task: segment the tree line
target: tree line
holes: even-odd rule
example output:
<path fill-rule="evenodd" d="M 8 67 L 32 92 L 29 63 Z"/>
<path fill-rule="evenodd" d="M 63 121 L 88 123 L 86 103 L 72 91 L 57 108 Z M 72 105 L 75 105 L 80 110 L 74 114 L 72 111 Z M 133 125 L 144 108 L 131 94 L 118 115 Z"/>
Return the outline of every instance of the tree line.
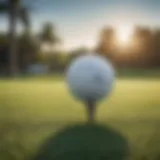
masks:
<path fill-rule="evenodd" d="M 1 15 L 7 15 L 9 24 L 7 33 L 0 33 L 0 73 L 8 73 L 13 75 L 19 72 L 24 72 L 29 65 L 36 63 L 40 63 L 48 65 L 51 71 L 54 70 L 60 70 L 64 69 L 71 59 L 77 56 L 82 54 L 86 51 L 89 49 L 83 47 L 79 47 L 78 49 L 66 53 L 66 51 L 53 51 L 52 49 L 55 44 L 60 42 L 60 40 L 56 33 L 55 27 L 50 23 L 45 23 L 41 31 L 37 35 L 33 35 L 31 31 L 30 17 L 29 13 L 30 11 L 28 7 L 23 4 L 21 0 L 5 0 L 0 3 L 0 11 Z M 160 29 L 153 30 L 148 27 L 135 27 L 134 33 L 131 38 L 129 45 L 123 48 L 117 45 L 115 35 L 115 30 L 112 28 L 104 28 L 101 32 L 98 44 L 96 48 L 97 53 L 101 54 L 105 57 L 107 57 L 112 61 L 115 66 L 122 67 L 160 67 Z M 23 32 L 20 34 L 17 33 L 17 26 L 20 21 L 24 28 Z M 50 49 L 50 54 L 46 54 L 44 50 L 41 49 L 44 43 L 47 44 Z M 28 2 L 32 3 L 28 0 L 24 2 Z"/>
<path fill-rule="evenodd" d="M 129 43 L 124 48 L 116 44 L 116 38 L 115 31 L 111 28 L 104 28 L 101 32 L 99 39 L 99 43 L 98 43 L 96 48 L 96 52 L 108 58 L 113 62 L 115 66 L 119 67 L 130 68 L 142 68 L 160 67 L 160 29 L 152 30 L 149 28 L 140 27 L 136 27 L 132 36 Z M 20 72 L 25 72 L 28 66 L 32 64 L 41 64 L 48 65 L 50 71 L 63 71 L 71 60 L 76 57 L 89 51 L 89 49 L 84 47 L 80 47 L 76 49 L 68 51 L 62 51 L 53 49 L 56 44 L 61 42 L 60 38 L 57 35 L 55 27 L 49 22 L 44 24 L 41 30 L 38 34 L 33 34 L 25 29 L 17 36 L 17 65 Z M 9 72 L 9 62 L 10 57 L 9 52 L 9 38 L 7 33 L 0 33 L 0 72 L 5 73 Z M 44 44 L 47 44 L 48 50 L 41 49 Z"/>
<path fill-rule="evenodd" d="M 116 36 L 115 32 L 113 28 L 104 28 L 101 33 L 100 36 L 100 40 L 97 49 L 98 52 L 105 56 L 109 57 L 117 67 L 139 67 L 137 68 L 145 67 L 160 67 L 160 29 L 157 29 L 153 30 L 148 27 L 144 27 L 138 26 L 134 28 L 134 31 L 132 35 L 129 40 L 129 43 L 125 46 L 121 46 L 116 43 Z"/>

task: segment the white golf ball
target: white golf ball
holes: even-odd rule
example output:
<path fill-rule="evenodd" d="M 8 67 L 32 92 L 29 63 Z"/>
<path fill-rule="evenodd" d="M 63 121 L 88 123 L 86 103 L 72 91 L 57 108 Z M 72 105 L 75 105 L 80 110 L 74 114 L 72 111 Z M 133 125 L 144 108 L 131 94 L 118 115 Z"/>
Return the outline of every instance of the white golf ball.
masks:
<path fill-rule="evenodd" d="M 67 81 L 68 87 L 70 91 L 73 95 L 81 100 L 95 100 L 93 101 L 99 100 L 105 97 L 110 93 L 112 89 L 113 83 L 115 77 L 113 68 L 109 61 L 98 55 L 92 54 L 88 54 L 79 57 L 72 62 L 67 71 Z"/>

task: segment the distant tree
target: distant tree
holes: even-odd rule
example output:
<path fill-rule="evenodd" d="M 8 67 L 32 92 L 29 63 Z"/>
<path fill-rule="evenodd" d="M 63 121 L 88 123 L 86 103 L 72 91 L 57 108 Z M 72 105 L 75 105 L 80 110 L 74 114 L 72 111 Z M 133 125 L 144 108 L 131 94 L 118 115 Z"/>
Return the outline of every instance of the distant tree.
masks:
<path fill-rule="evenodd" d="M 7 35 L 4 33 L 0 33 L 0 74 L 3 74 L 8 73 L 8 66 L 9 52 L 9 48 L 8 50 L 9 46 L 9 41 Z"/>
<path fill-rule="evenodd" d="M 134 37 L 134 42 L 137 44 L 136 49 L 135 55 L 136 53 L 138 57 L 137 60 L 137 65 L 143 67 L 147 67 L 151 66 L 151 61 L 153 53 L 153 36 L 152 32 L 150 28 L 141 27 L 137 27 L 135 28 Z"/>
<path fill-rule="evenodd" d="M 16 34 L 17 20 L 20 19 L 22 23 L 26 25 L 24 26 L 28 26 L 29 21 L 28 16 L 28 10 L 22 6 L 21 5 L 21 0 L 5 0 L 7 1 L 2 1 L 0 4 L 0 13 L 6 13 L 8 14 L 9 26 L 9 31 L 10 49 L 9 56 L 10 54 L 9 58 L 10 66 L 10 73 L 13 74 L 17 73 L 18 72 L 17 57 L 17 45 L 16 40 L 17 42 Z"/>
<path fill-rule="evenodd" d="M 110 58 L 112 58 L 113 52 L 115 48 L 114 44 L 115 40 L 115 36 L 114 29 L 111 27 L 106 27 L 105 29 L 104 27 L 100 33 L 99 41 L 97 46 L 96 51 L 100 54 L 101 54 Z"/>
<path fill-rule="evenodd" d="M 60 42 L 60 40 L 57 35 L 54 27 L 52 24 L 53 23 L 48 22 L 46 23 L 45 23 L 42 29 L 42 30 L 39 35 L 40 40 L 42 44 L 46 44 L 50 46 L 50 51 L 52 51 L 53 46 L 59 42 Z"/>
<path fill-rule="evenodd" d="M 154 33 L 154 39 L 153 37 L 154 41 L 153 39 L 154 47 L 153 56 L 152 63 L 154 67 L 160 67 L 160 29 L 157 29 Z"/>
<path fill-rule="evenodd" d="M 28 66 L 29 65 L 33 63 L 35 63 L 39 61 L 39 55 L 38 55 L 40 51 L 40 48 L 38 43 L 36 39 L 36 37 L 35 37 L 28 32 L 28 30 L 25 30 L 18 38 L 18 44 L 19 42 L 18 49 L 18 63 L 22 71 L 24 71 Z"/>

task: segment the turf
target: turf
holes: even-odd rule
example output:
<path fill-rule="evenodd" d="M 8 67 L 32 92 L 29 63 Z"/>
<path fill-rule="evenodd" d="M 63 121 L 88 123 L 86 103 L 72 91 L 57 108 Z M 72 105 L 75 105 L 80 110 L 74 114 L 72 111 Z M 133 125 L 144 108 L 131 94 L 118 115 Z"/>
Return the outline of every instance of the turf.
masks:
<path fill-rule="evenodd" d="M 72 98 L 68 93 L 66 86 L 62 77 L 55 76 L 51 78 L 35 78 L 5 79 L 0 80 L 0 150 L 1 160 L 30 158 L 44 141 L 47 138 L 68 125 L 80 123 L 84 123 L 86 119 L 85 109 L 82 103 Z M 160 78 L 157 77 L 153 78 L 117 78 L 114 89 L 108 100 L 104 99 L 99 105 L 96 116 L 97 122 L 115 129 L 123 135 L 128 141 L 130 146 L 132 157 L 136 157 L 135 159 L 142 157 L 151 157 L 153 160 L 160 152 L 160 129 L 159 125 L 160 121 Z"/>

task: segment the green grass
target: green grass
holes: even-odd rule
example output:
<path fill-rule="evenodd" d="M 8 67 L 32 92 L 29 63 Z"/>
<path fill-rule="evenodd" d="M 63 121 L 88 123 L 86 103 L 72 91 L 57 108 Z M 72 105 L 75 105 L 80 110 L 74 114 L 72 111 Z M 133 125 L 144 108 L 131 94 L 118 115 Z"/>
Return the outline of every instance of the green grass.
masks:
<path fill-rule="evenodd" d="M 71 97 L 68 93 L 66 86 L 62 77 L 56 76 L 57 77 L 43 78 L 35 78 L 5 79 L 0 80 L 0 154 L 1 160 L 16 159 L 24 159 L 24 157 L 29 158 L 37 149 L 45 139 L 68 125 L 85 122 L 86 118 L 85 109 L 81 103 Z M 117 78 L 113 92 L 109 98 L 100 103 L 96 113 L 97 122 L 113 128 L 124 135 L 129 142 L 132 153 L 134 157 L 148 156 L 154 158 L 160 151 L 160 129 L 159 125 L 160 121 L 160 78 L 156 77 L 148 78 L 140 78 L 133 78 L 135 79 L 127 78 Z"/>

